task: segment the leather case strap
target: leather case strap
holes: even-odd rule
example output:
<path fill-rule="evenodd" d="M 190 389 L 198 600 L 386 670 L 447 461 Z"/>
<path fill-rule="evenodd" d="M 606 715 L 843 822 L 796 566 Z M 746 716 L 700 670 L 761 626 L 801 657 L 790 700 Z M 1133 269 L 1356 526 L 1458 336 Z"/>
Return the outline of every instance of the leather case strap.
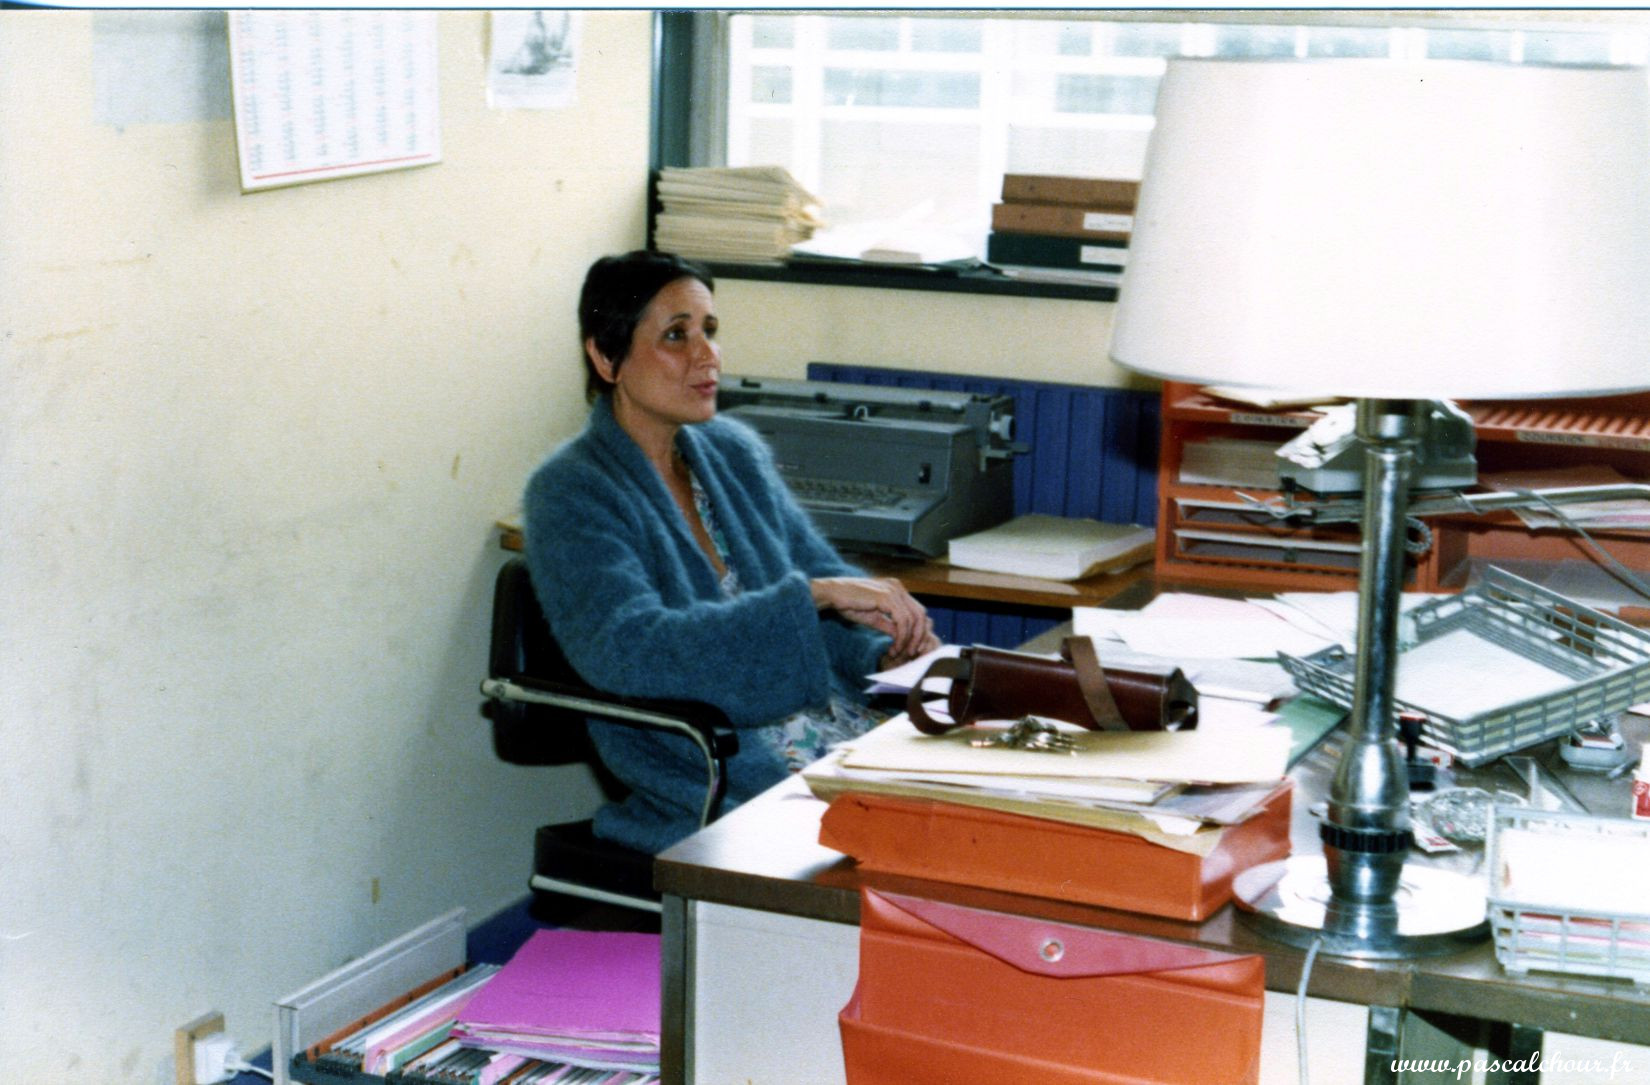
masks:
<path fill-rule="evenodd" d="M 1061 650 L 1061 657 L 1072 664 L 1078 686 L 1094 720 L 1093 729 L 1117 731 L 1131 729 L 1124 719 L 1112 694 L 1091 638 L 1084 636 L 1070 636 L 1063 639 Z"/>

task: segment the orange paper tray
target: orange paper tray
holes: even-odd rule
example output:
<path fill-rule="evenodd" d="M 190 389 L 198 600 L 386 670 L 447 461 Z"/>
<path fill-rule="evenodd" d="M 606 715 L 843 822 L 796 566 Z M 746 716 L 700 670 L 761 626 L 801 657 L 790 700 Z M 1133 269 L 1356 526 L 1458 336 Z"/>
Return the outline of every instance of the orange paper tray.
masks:
<path fill-rule="evenodd" d="M 1233 877 L 1242 870 L 1289 855 L 1292 782 L 1285 780 L 1250 819 L 1226 829 L 1210 855 L 1200 856 L 1167 848 L 1128 834 L 947 802 L 849 793 L 832 801 L 822 818 L 819 843 L 854 857 L 863 870 L 971 885 L 1188 920 L 1203 920 L 1230 900 Z"/>

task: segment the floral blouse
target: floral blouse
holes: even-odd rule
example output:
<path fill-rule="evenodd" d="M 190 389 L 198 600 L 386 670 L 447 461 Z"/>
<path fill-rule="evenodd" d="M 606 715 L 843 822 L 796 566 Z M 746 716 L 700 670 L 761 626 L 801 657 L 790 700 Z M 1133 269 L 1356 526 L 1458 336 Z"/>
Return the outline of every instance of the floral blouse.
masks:
<path fill-rule="evenodd" d="M 793 773 L 822 757 L 834 746 L 863 734 L 883 720 L 867 707 L 833 694 L 827 706 L 804 709 L 775 723 L 741 732 L 757 741 L 769 744 Z M 709 498 L 696 476 L 689 473 L 695 509 L 726 570 L 719 585 L 725 598 L 735 598 L 742 590 L 737 573 L 732 564 L 727 542 L 717 523 Z"/>

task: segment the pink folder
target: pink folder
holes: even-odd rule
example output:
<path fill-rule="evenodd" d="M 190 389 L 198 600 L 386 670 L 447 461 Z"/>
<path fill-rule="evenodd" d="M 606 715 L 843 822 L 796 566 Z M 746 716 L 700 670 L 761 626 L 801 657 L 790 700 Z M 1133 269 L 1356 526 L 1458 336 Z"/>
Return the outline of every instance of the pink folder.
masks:
<path fill-rule="evenodd" d="M 498 1037 L 502 1032 L 536 1038 L 564 1038 L 585 1041 L 658 1044 L 661 1008 L 660 935 L 622 932 L 594 932 L 557 929 L 536 931 L 509 962 L 473 996 L 456 1020 L 460 1031 Z"/>

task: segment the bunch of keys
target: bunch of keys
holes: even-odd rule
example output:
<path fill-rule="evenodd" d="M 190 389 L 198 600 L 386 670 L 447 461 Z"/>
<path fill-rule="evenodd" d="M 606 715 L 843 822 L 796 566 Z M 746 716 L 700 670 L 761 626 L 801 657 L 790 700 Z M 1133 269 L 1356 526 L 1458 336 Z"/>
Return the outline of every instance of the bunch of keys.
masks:
<path fill-rule="evenodd" d="M 1048 722 L 1025 715 L 1005 730 L 989 736 L 971 739 L 970 746 L 978 748 L 997 747 L 1042 752 L 1075 754 L 1079 748 L 1074 739 L 1064 734 Z"/>

